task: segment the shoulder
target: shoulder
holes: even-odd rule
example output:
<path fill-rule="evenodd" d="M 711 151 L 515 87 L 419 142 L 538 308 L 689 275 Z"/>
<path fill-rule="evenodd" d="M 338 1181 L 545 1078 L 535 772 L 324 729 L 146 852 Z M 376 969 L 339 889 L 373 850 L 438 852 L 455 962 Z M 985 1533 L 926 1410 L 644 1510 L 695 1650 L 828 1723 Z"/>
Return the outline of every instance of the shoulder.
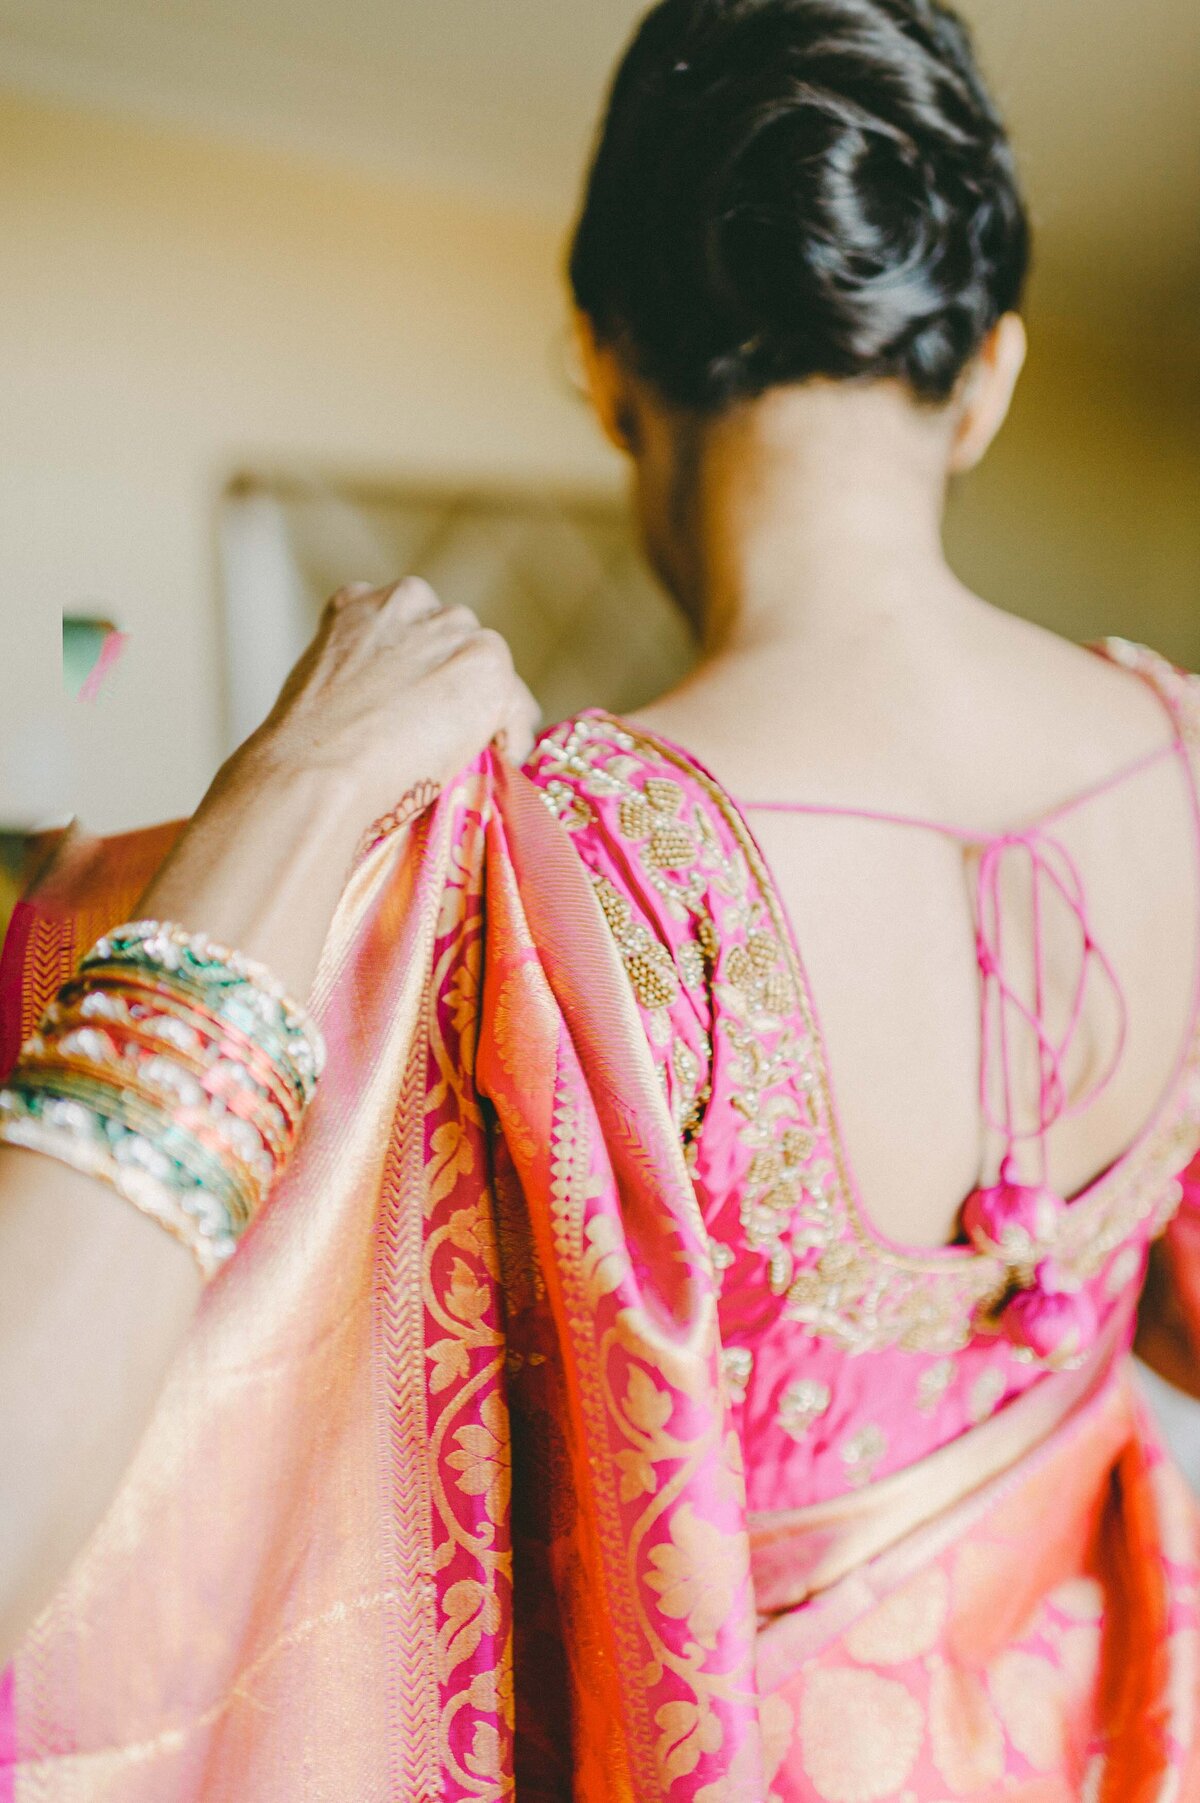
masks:
<path fill-rule="evenodd" d="M 1013 709 L 1014 717 L 1037 728 L 1038 740 L 1056 753 L 1058 782 L 1078 787 L 1163 746 L 1170 734 L 1170 716 L 1180 729 L 1194 721 L 1200 697 L 1197 679 L 1158 651 L 1136 641 L 1113 635 L 1080 645 L 1022 621 L 1028 636 L 1018 636 L 1013 670 L 1020 705 Z"/>
<path fill-rule="evenodd" d="M 1098 657 L 1098 663 L 1110 681 L 1120 685 L 1122 672 L 1136 676 L 1166 704 L 1191 739 L 1200 740 L 1200 676 L 1177 664 L 1159 652 L 1138 642 L 1111 635 L 1089 647 Z"/>
<path fill-rule="evenodd" d="M 743 1018 L 793 1013 L 794 997 L 782 923 L 772 908 L 772 892 L 756 847 L 731 800 L 697 760 L 681 748 L 594 709 L 551 728 L 537 743 L 525 769 L 566 831 L 586 868 L 626 969 L 647 1033 L 685 1137 L 698 1128 L 709 1096 L 714 1034 L 728 1035 Z"/>
<path fill-rule="evenodd" d="M 652 1052 L 686 1148 L 700 1129 L 710 1095 L 714 994 L 723 916 L 745 889 L 745 873 L 714 796 L 708 793 L 703 775 L 685 754 L 631 730 L 615 717 L 591 709 L 562 722 L 542 736 L 524 767 L 580 856 L 626 971 Z"/>
<path fill-rule="evenodd" d="M 593 872 L 616 878 L 645 911 L 659 919 L 668 939 L 686 939 L 698 919 L 710 915 L 718 896 L 733 897 L 745 888 L 747 869 L 736 816 L 724 793 L 696 759 L 682 749 L 595 709 L 561 722 L 539 740 L 527 764 L 527 772 Z"/>

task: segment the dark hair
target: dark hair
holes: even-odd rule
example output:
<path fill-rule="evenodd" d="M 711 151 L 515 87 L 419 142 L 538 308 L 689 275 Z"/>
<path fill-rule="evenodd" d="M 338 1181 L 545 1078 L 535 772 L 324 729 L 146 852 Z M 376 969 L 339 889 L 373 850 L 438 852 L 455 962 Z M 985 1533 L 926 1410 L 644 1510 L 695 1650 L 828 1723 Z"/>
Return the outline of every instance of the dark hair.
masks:
<path fill-rule="evenodd" d="M 1005 130 L 978 72 L 967 28 L 940 0 L 662 0 L 644 19 L 616 73 L 569 259 L 573 294 L 602 341 L 617 344 L 668 402 L 708 413 L 777 385 L 812 378 L 902 378 L 921 401 L 944 402 L 1000 315 L 1019 306 L 1029 259 L 1029 227 Z"/>

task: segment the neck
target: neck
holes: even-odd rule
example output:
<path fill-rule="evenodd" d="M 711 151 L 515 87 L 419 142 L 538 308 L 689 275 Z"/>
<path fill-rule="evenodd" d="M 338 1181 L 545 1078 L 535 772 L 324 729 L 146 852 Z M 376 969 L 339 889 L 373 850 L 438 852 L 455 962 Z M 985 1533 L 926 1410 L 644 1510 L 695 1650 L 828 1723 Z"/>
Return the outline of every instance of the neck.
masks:
<path fill-rule="evenodd" d="M 713 657 L 784 654 L 802 641 L 807 657 L 927 633 L 940 613 L 965 593 L 946 565 L 941 539 L 949 428 L 945 415 L 919 409 L 890 384 L 859 388 L 829 382 L 776 390 L 701 427 L 675 434 L 671 582 Z"/>

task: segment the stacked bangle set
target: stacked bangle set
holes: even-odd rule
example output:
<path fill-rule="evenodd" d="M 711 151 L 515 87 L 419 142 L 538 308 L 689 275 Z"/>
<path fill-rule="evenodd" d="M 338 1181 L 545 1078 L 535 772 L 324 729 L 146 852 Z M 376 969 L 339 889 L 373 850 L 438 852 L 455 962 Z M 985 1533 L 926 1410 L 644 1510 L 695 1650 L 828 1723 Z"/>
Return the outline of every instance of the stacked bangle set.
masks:
<path fill-rule="evenodd" d="M 141 921 L 115 928 L 98 941 L 51 1004 L 0 1094 L 0 1142 L 36 1149 L 109 1184 L 187 1245 L 207 1278 L 230 1256 L 289 1157 L 324 1061 L 322 1038 L 306 1012 L 290 1001 L 266 968 L 169 922 Z"/>

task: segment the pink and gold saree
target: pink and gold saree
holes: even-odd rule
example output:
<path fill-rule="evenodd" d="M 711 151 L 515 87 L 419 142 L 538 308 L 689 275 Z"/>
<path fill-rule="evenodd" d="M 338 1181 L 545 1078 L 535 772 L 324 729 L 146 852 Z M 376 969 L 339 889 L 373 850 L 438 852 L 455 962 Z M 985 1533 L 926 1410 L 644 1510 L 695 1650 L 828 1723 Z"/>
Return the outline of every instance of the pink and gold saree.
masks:
<path fill-rule="evenodd" d="M 381 836 L 359 863 L 340 902 L 313 996 L 331 1055 L 296 1158 L 252 1235 L 208 1293 L 120 1494 L 0 1682 L 0 1799 L 23 1803 L 263 1803 L 586 1799 L 606 1803 L 947 1803 L 950 1798 L 1155 1803 L 1200 1794 L 1197 1512 L 1132 1393 L 1127 1356 L 1150 1240 L 1165 1231 L 1184 1313 L 1196 1288 L 1196 1196 L 1178 1179 L 1200 1143 L 1200 1030 L 1194 1032 L 1161 1115 L 1128 1160 L 1080 1199 L 1080 1267 L 1097 1296 L 1095 1338 L 1069 1370 L 1023 1361 L 979 1324 L 999 1274 L 966 1248 L 918 1258 L 871 1235 L 844 1158 L 812 999 L 766 869 L 735 805 L 693 759 L 593 712 L 547 734 L 524 776 L 485 756 L 423 813 Z M 164 836 L 71 844 L 13 920 L 4 965 L 5 1063 L 78 952 L 128 910 L 166 846 Z M 1146 668 L 1200 747 L 1200 700 L 1155 662 Z"/>

